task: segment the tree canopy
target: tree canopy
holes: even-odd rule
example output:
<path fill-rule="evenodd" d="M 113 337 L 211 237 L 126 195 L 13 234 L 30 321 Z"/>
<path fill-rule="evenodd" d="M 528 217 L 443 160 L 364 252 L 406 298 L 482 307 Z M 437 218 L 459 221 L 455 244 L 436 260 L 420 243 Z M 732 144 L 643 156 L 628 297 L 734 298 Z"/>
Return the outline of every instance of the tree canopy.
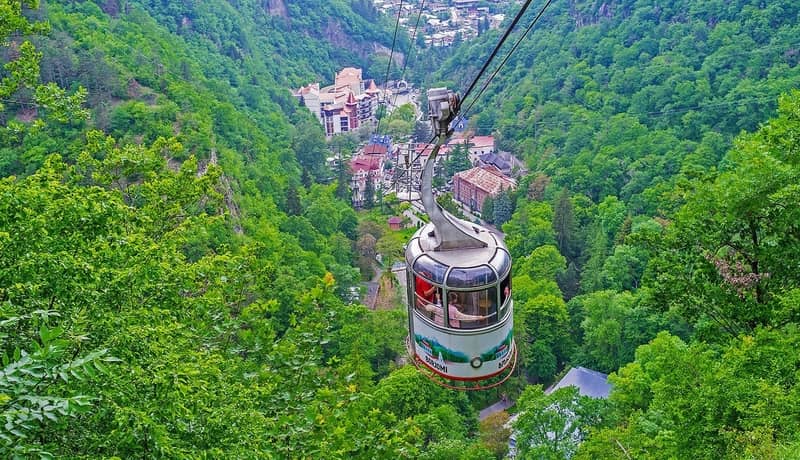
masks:
<path fill-rule="evenodd" d="M 376 252 L 400 261 L 406 232 L 389 231 L 381 207 L 358 212 L 350 206 L 346 169 L 330 170 L 325 160 L 358 143 L 352 136 L 327 143 L 317 120 L 288 91 L 350 65 L 375 73 L 386 67 L 394 24 L 368 1 L 47 2 L 0 0 L 0 406 L 0 456 L 11 458 L 487 458 L 504 455 L 502 416 L 479 425 L 476 411 L 506 392 L 517 403 L 514 431 L 521 458 L 793 458 L 800 449 L 798 362 L 800 282 L 796 265 L 800 257 L 800 112 L 798 30 L 800 7 L 792 2 L 702 1 L 554 4 L 530 37 L 523 41 L 471 113 L 470 130 L 496 134 L 498 147 L 524 161 L 530 174 L 483 206 L 484 217 L 501 227 L 514 261 L 512 287 L 520 372 L 495 393 L 461 394 L 436 386 L 404 361 L 405 309 L 370 310 L 354 301 L 360 285 L 359 266 L 371 277 Z M 482 23 L 480 36 L 448 49 L 420 50 L 409 73 L 419 86 L 434 82 L 469 82 L 499 34 Z M 610 373 L 611 395 L 607 402 L 581 397 L 573 388 L 547 393 L 543 388 L 575 364 Z M 427 140 L 411 106 L 402 106 L 382 120 L 388 130 Z M 464 168 L 467 150 L 459 145 L 444 166 L 448 175 Z M 412 45 L 404 32 L 395 42 L 398 51 Z M 442 195 L 444 206 L 457 212 L 450 196 Z"/>

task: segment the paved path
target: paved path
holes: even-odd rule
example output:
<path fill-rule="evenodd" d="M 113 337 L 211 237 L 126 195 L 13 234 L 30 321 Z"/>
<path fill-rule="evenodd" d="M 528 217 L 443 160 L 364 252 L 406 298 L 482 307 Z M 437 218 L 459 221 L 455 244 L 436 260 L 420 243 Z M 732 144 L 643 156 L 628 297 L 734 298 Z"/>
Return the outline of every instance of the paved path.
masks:
<path fill-rule="evenodd" d="M 401 294 L 403 305 L 407 305 L 408 302 L 407 297 L 407 286 L 406 271 L 406 267 L 405 263 L 398 263 L 393 265 L 391 269 L 397 279 Z"/>
<path fill-rule="evenodd" d="M 376 306 L 377 297 L 379 290 L 380 285 L 379 284 L 381 273 L 381 268 L 373 263 L 374 276 L 371 281 L 364 283 L 366 285 L 367 289 L 366 297 L 364 303 L 369 309 L 374 310 Z"/>

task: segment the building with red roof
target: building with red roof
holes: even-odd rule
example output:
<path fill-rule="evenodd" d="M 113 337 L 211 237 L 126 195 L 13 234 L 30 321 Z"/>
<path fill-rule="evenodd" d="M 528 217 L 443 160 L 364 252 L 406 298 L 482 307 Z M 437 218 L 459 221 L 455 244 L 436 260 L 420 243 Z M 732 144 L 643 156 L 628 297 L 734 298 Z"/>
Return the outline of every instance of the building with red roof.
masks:
<path fill-rule="evenodd" d="M 509 189 L 515 189 L 517 185 L 515 180 L 505 176 L 497 167 L 491 165 L 484 165 L 456 173 L 453 178 L 453 196 L 455 200 L 470 208 L 472 210 L 480 212 L 482 210 L 484 201 L 488 196 L 495 197 L 502 191 Z"/>
<path fill-rule="evenodd" d="M 384 155 L 357 155 L 351 159 L 350 163 L 351 179 L 351 189 L 353 193 L 352 201 L 354 206 L 358 207 L 363 205 L 365 198 L 365 191 L 367 188 L 367 182 L 370 182 L 375 193 L 378 193 L 381 174 L 384 164 Z"/>
<path fill-rule="evenodd" d="M 388 152 L 388 146 L 380 144 L 369 144 L 364 147 L 363 152 L 366 155 L 386 155 Z"/>
<path fill-rule="evenodd" d="M 400 230 L 402 227 L 403 218 L 397 216 L 393 216 L 388 219 L 388 224 L 391 230 Z"/>

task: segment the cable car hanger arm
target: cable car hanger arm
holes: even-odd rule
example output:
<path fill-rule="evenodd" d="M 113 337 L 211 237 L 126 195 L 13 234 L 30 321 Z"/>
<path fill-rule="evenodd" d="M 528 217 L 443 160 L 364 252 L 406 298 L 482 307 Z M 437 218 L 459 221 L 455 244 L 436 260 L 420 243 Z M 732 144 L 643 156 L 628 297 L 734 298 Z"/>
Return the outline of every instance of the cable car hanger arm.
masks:
<path fill-rule="evenodd" d="M 428 104 L 430 120 L 437 139 L 436 143 L 423 169 L 421 180 L 421 195 L 423 206 L 434 226 L 435 250 L 482 248 L 487 247 L 486 243 L 477 237 L 479 229 L 464 222 L 445 212 L 435 200 L 432 187 L 432 181 L 435 161 L 439 151 L 453 132 L 449 125 L 457 115 L 460 108 L 460 100 L 457 94 L 445 88 L 436 88 L 428 90 Z"/>

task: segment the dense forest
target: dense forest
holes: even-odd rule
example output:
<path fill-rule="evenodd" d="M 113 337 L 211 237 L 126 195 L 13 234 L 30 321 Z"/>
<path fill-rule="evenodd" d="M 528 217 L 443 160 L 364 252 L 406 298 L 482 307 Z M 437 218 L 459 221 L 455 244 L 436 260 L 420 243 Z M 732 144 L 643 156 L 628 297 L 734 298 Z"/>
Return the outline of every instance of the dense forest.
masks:
<path fill-rule="evenodd" d="M 0 345 L 2 349 L 0 453 L 11 458 L 503 458 L 508 446 L 507 413 L 478 422 L 476 411 L 504 391 L 515 400 L 518 457 L 524 458 L 792 458 L 800 455 L 800 282 L 797 265 L 800 260 L 800 6 L 791 2 L 683 1 L 662 5 L 646 1 L 554 2 L 468 114 L 473 131 L 497 136 L 499 148 L 522 158 L 529 167 L 516 192 L 492 203 L 514 257 L 515 335 L 521 355 L 518 374 L 497 392 L 467 394 L 438 387 L 402 361 L 406 314 L 402 307 L 372 311 L 352 300 L 366 250 L 398 254 L 404 233 L 390 234 L 380 211 L 356 212 L 324 160 L 337 145 L 327 142 L 316 119 L 296 102 L 288 89 L 313 80 L 330 81 L 338 68 L 357 65 L 379 80 L 388 63 L 394 24 L 365 0 L 252 0 L 195 2 L 0 0 Z M 451 50 L 418 50 L 410 71 L 419 85 L 465 86 L 500 36 L 490 31 Z M 574 364 L 609 373 L 613 389 L 609 400 L 587 399 L 568 389 L 546 394 L 541 390 Z M 399 33 L 396 49 L 409 50 L 416 41 Z"/>
<path fill-rule="evenodd" d="M 567 365 L 582 365 L 611 374 L 612 394 L 605 409 L 593 407 L 580 428 L 554 413 L 522 422 L 521 456 L 536 458 L 795 458 L 800 450 L 797 426 L 798 362 L 792 351 L 797 337 L 798 278 L 793 269 L 800 254 L 798 227 L 797 152 L 800 8 L 789 2 L 613 2 L 555 2 L 508 60 L 469 115 L 472 128 L 479 134 L 495 133 L 498 147 L 526 160 L 529 171 L 513 199 L 513 217 L 500 221 L 516 263 L 515 292 L 517 333 L 528 378 L 548 385 Z M 497 39 L 495 32 L 462 46 L 430 81 L 465 88 Z M 552 407 L 553 400 L 540 393 L 522 398 L 518 409 Z M 534 5 L 520 24 L 529 25 L 541 8 Z M 559 395 L 561 407 L 577 403 L 576 395 Z M 579 449 L 573 439 L 586 439 Z M 554 440 L 546 432 L 564 434 Z"/>

